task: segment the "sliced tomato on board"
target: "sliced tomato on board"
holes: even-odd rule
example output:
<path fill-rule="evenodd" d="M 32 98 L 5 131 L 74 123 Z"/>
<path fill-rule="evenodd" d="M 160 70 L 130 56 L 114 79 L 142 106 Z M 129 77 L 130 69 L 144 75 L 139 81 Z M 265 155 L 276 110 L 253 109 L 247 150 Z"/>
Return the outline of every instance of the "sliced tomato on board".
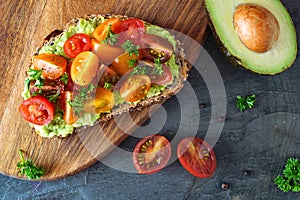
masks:
<path fill-rule="evenodd" d="M 84 101 L 83 109 L 85 112 L 92 113 L 100 113 L 105 112 L 111 110 L 114 105 L 114 97 L 113 93 L 109 90 L 102 88 L 98 88 L 97 87 L 95 96 L 91 98 Z"/>
<path fill-rule="evenodd" d="M 64 44 L 63 48 L 66 55 L 71 58 L 75 58 L 78 54 L 84 51 L 88 51 L 91 50 L 92 44 L 89 35 L 82 33 L 78 33 L 73 35 L 69 38 L 68 38 Z"/>
<path fill-rule="evenodd" d="M 81 86 L 85 86 L 92 82 L 92 81 L 97 74 L 98 68 L 98 57 L 92 52 L 88 51 L 84 51 L 77 55 L 72 64 L 71 69 L 71 77 L 75 84 L 77 84 Z"/>
<path fill-rule="evenodd" d="M 151 135 L 144 138 L 139 141 L 135 147 L 133 153 L 133 164 L 139 174 L 153 174 L 158 172 L 166 166 L 171 156 L 171 146 L 169 141 L 163 136 L 155 134 L 156 135 Z"/>
<path fill-rule="evenodd" d="M 22 102 L 22 103 L 19 107 L 19 111 L 24 119 L 31 123 L 35 124 L 36 125 L 43 125 L 48 124 L 53 120 L 54 114 L 54 107 L 52 103 L 47 99 L 45 97 L 39 96 L 34 96 Z"/>
<path fill-rule="evenodd" d="M 113 33 L 116 33 L 115 27 L 119 26 L 121 24 L 121 20 L 118 18 L 111 18 L 109 19 L 108 19 L 96 27 L 96 28 L 92 34 L 93 37 L 100 42 L 105 39 L 108 33 L 109 29 L 110 26 Z"/>
<path fill-rule="evenodd" d="M 123 82 L 121 81 L 120 93 L 121 97 L 125 98 L 126 101 L 130 102 L 134 102 L 142 99 L 145 97 L 151 86 L 151 80 L 147 75 L 141 74 L 137 74 L 139 75 L 135 75 L 131 76 L 128 78 Z"/>
<path fill-rule="evenodd" d="M 214 152 L 210 145 L 202 139 L 200 138 L 191 137 L 187 137 L 180 141 L 177 148 L 177 153 L 179 160 L 182 165 L 188 172 L 197 177 L 202 178 L 208 178 L 212 176 L 215 170 L 216 166 L 216 157 Z"/>
<path fill-rule="evenodd" d="M 42 70 L 42 75 L 44 78 L 54 80 L 59 78 L 65 73 L 67 65 L 67 60 L 64 58 L 60 56 L 55 54 L 50 54 L 45 53 L 41 54 L 34 56 L 32 60 L 34 69 L 38 70 Z"/>

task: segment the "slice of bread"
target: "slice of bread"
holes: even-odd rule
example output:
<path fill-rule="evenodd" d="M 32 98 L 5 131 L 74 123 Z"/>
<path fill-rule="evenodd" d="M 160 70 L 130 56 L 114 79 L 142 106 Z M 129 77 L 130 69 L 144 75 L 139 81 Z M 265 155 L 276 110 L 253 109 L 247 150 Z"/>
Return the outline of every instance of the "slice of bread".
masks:
<path fill-rule="evenodd" d="M 105 112 L 101 113 L 96 123 L 100 123 L 109 120 L 115 116 L 113 115 L 119 115 L 125 112 L 129 112 L 133 111 L 140 110 L 148 106 L 155 104 L 162 104 L 166 100 L 171 97 L 175 94 L 180 91 L 187 77 L 188 69 L 188 62 L 185 61 L 184 51 L 181 45 L 180 41 L 177 40 L 174 35 L 170 34 L 176 43 L 176 46 L 174 51 L 175 61 L 179 67 L 178 76 L 173 78 L 172 84 L 167 85 L 167 87 L 157 95 L 147 98 L 142 99 L 139 101 L 132 103 L 126 102 L 113 107 L 110 112 Z M 43 48 L 47 46 L 52 46 L 58 38 L 65 37 L 64 33 L 68 31 L 72 27 L 76 26 L 77 23 L 82 23 L 82 20 L 86 20 L 95 21 L 102 21 L 106 20 L 110 18 L 118 18 L 122 20 L 128 19 L 130 17 L 125 16 L 110 14 L 104 15 L 89 15 L 82 18 L 77 18 L 70 21 L 63 30 L 55 30 L 46 37 L 44 42 L 42 46 L 37 49 L 36 56 L 44 51 Z M 156 26 L 144 21 L 145 26 Z M 67 135 L 55 135 L 58 137 L 62 138 Z M 34 126 L 38 134 L 39 130 L 35 124 Z M 50 138 L 55 136 L 49 135 Z"/>

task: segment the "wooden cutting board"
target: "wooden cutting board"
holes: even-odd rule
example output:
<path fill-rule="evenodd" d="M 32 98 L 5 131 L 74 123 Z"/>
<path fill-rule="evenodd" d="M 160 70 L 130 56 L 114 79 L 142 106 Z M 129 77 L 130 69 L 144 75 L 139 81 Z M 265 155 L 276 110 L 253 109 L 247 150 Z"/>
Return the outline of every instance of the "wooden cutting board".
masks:
<path fill-rule="evenodd" d="M 13 0 L 0 3 L 2 16 L 0 20 L 1 24 L 0 33 L 0 106 L 0 152 L 0 172 L 9 176 L 20 178 L 16 165 L 20 160 L 18 153 L 19 149 L 23 149 L 25 157 L 33 159 L 36 164 L 46 169 L 46 174 L 41 180 L 52 180 L 68 176 L 83 170 L 95 163 L 97 159 L 101 159 L 114 148 L 113 144 L 118 145 L 138 127 L 129 124 L 126 134 L 116 125 L 114 119 L 99 125 L 102 131 L 96 131 L 92 134 L 81 135 L 75 134 L 64 139 L 47 139 L 39 137 L 20 116 L 17 109 L 22 100 L 21 94 L 23 87 L 23 81 L 25 77 L 25 70 L 29 65 L 30 58 L 34 53 L 36 48 L 42 45 L 44 39 L 52 30 L 64 28 L 67 22 L 74 18 L 80 17 L 89 14 L 97 14 L 114 13 L 139 18 L 160 26 L 178 31 L 191 37 L 203 44 L 207 22 L 203 0 L 163 0 L 159 1 L 153 0 L 144 1 L 136 0 L 91 0 L 87 1 L 77 0 L 41 0 L 37 1 L 29 0 Z M 136 124 L 142 124 L 150 115 L 148 107 L 141 112 L 132 112 L 131 115 Z M 82 141 L 91 141 L 95 143 L 96 151 L 91 155 L 84 145 Z M 119 120 L 126 120 L 126 115 Z M 192 49 L 187 46 L 187 52 Z"/>

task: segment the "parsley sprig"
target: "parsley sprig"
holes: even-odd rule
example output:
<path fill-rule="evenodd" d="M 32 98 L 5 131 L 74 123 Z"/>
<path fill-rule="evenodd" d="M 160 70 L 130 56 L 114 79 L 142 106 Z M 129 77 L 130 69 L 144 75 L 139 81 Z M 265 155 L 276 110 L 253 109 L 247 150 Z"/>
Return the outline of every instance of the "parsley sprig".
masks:
<path fill-rule="evenodd" d="M 88 94 L 89 94 L 94 90 L 95 86 L 91 83 L 86 87 L 81 87 L 80 89 L 76 95 L 73 100 L 67 102 L 73 109 L 76 114 L 80 114 L 80 113 L 83 109 L 83 101 L 88 98 Z"/>
<path fill-rule="evenodd" d="M 66 73 L 59 79 L 65 84 L 63 85 L 67 85 L 69 78 L 68 74 Z"/>
<path fill-rule="evenodd" d="M 155 65 L 154 73 L 158 75 L 164 74 L 162 73 L 164 72 L 162 68 L 162 64 L 160 58 L 156 58 L 158 59 L 154 59 L 154 67 Z"/>
<path fill-rule="evenodd" d="M 109 25 L 108 30 L 106 34 L 106 36 L 102 42 L 103 43 L 107 45 L 108 44 L 113 45 L 117 43 L 118 39 L 118 35 L 113 33 L 113 31 L 111 29 L 111 25 Z"/>
<path fill-rule="evenodd" d="M 42 70 L 38 70 L 30 68 L 27 72 L 27 78 L 25 80 L 25 85 L 29 88 L 31 81 L 35 81 L 34 85 L 38 87 L 42 87 L 44 84 L 44 80 L 41 76 L 42 74 Z"/>
<path fill-rule="evenodd" d="M 300 163 L 299 159 L 295 158 L 289 158 L 286 163 L 285 167 L 283 170 L 283 176 L 279 175 L 274 179 L 274 183 L 276 184 L 278 188 L 285 192 L 291 191 L 294 192 L 300 192 Z"/>
<path fill-rule="evenodd" d="M 124 50 L 126 52 L 132 57 L 133 55 L 134 54 L 138 56 L 139 54 L 138 49 L 139 51 L 140 46 L 138 45 L 134 45 L 132 41 L 128 40 L 126 40 L 121 46 Z"/>
<path fill-rule="evenodd" d="M 19 171 L 20 175 L 24 176 L 25 175 L 28 179 L 32 179 L 36 180 L 41 178 L 41 176 L 45 175 L 45 174 L 44 170 L 40 167 L 36 166 L 32 160 L 31 159 L 25 160 L 23 154 L 21 150 L 19 150 L 19 154 L 22 160 L 21 161 L 17 163 L 17 169 L 21 170 Z"/>
<path fill-rule="evenodd" d="M 241 111 L 248 109 L 253 108 L 254 104 L 256 101 L 256 95 L 254 94 L 246 96 L 237 96 L 236 103 L 236 105 L 240 110 Z"/>

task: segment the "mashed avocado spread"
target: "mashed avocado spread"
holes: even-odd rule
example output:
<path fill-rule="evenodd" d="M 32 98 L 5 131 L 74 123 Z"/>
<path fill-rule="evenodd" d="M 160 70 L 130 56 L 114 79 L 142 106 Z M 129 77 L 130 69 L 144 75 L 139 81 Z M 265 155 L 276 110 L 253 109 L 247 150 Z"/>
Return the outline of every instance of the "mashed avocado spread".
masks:
<path fill-rule="evenodd" d="M 100 114 L 94 114 L 86 113 L 82 114 L 78 120 L 74 124 L 70 125 L 66 124 L 64 120 L 61 112 L 55 112 L 54 118 L 51 123 L 46 125 L 40 126 L 34 125 L 35 130 L 43 137 L 52 137 L 56 136 L 61 137 L 65 137 L 73 132 L 76 127 L 84 126 L 89 125 L 93 125 L 100 116 Z M 52 53 L 66 57 L 63 48 L 65 41 L 71 36 L 76 33 L 84 33 L 90 35 L 99 24 L 106 20 L 102 17 L 96 17 L 91 19 L 81 19 L 74 25 L 68 28 L 61 36 L 56 38 L 51 42 L 45 45 L 40 49 L 39 53 Z M 170 33 L 166 30 L 158 26 L 145 24 L 146 29 L 146 33 L 156 35 L 162 37 L 166 39 L 171 43 L 174 48 L 176 48 L 177 42 Z M 179 77 L 179 67 L 176 63 L 174 54 L 170 60 L 166 63 L 170 68 L 173 78 Z M 155 85 L 151 87 L 146 96 L 148 98 L 159 95 L 167 86 Z M 117 105 L 125 103 L 125 100 L 120 96 L 119 91 L 114 91 L 115 105 Z M 25 87 L 22 96 L 26 99 L 30 97 L 29 87 Z"/>

